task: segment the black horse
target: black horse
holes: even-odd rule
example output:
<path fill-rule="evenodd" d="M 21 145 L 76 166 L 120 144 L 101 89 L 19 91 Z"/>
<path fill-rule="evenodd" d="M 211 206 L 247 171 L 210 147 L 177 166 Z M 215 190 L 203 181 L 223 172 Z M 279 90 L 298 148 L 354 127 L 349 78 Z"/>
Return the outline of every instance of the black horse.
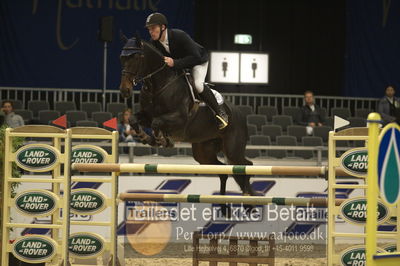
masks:
<path fill-rule="evenodd" d="M 137 127 L 135 131 L 139 131 L 143 141 L 153 145 L 162 144 L 166 146 L 171 146 L 171 140 L 188 142 L 192 143 L 192 150 L 194 159 L 201 164 L 208 164 L 223 165 L 216 155 L 222 150 L 229 164 L 238 165 L 252 165 L 252 162 L 245 158 L 245 149 L 248 138 L 246 119 L 236 107 L 228 105 L 226 107 L 229 117 L 229 125 L 221 131 L 217 127 L 215 116 L 210 108 L 203 106 L 197 108 L 190 91 L 184 73 L 169 67 L 164 63 L 163 56 L 158 50 L 149 43 L 136 37 L 129 39 L 122 35 L 120 36 L 125 43 L 120 56 L 122 71 L 120 90 L 123 97 L 131 97 L 133 87 L 138 81 L 143 81 L 144 85 L 141 90 L 140 99 L 141 110 L 136 116 L 140 125 L 146 127 L 152 127 L 155 137 L 146 136 L 141 128 Z M 242 175 L 232 175 L 245 195 L 254 195 L 249 180 L 250 176 Z M 220 194 L 224 195 L 226 191 L 226 185 L 227 175 L 220 175 Z"/>

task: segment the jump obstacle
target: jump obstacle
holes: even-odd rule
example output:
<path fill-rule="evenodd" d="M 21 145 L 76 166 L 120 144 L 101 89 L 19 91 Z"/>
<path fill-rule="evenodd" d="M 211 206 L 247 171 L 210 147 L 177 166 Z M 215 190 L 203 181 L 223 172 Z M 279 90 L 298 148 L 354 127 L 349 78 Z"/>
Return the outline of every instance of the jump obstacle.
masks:
<path fill-rule="evenodd" d="M 267 198 L 269 197 L 255 196 L 235 196 L 213 195 L 200 195 L 168 194 L 134 193 L 121 193 L 119 197 L 122 201 L 143 201 L 166 202 L 193 203 L 201 203 L 224 204 L 235 204 L 258 205 L 265 205 L 272 204 L 288 206 L 290 205 L 297 206 L 327 207 L 327 198 L 299 198 L 277 197 Z M 339 206 L 345 199 L 336 199 L 336 205 Z"/>
<path fill-rule="evenodd" d="M 108 172 L 131 173 L 163 173 L 186 174 L 196 173 L 197 174 L 234 174 L 257 175 L 315 175 L 313 176 L 325 175 L 326 167 L 309 167 L 301 166 L 297 167 L 291 166 L 243 166 L 221 165 L 191 165 L 169 164 L 139 164 L 131 163 L 113 164 L 109 163 L 95 164 L 85 164 L 73 163 L 71 169 L 83 172 Z"/>
<path fill-rule="evenodd" d="M 398 148 L 400 144 L 400 128 L 397 124 L 393 123 L 386 126 L 378 136 L 381 117 L 378 113 L 372 113 L 368 116 L 369 128 L 369 140 L 368 144 L 369 158 L 369 166 L 367 182 L 367 198 L 368 202 L 367 207 L 366 236 L 366 262 L 368 266 L 396 266 L 400 265 L 400 220 L 398 219 L 400 216 L 400 173 L 399 169 L 400 165 L 400 152 Z M 397 251 L 392 253 L 386 252 L 378 253 L 377 241 L 378 237 L 377 224 L 378 216 L 377 212 L 378 206 L 378 195 L 387 204 L 397 208 L 397 224 L 396 241 Z M 389 135 L 391 141 L 389 145 L 385 147 L 385 139 Z M 392 159 L 390 163 L 387 162 Z"/>
<path fill-rule="evenodd" d="M 394 219 L 397 229 L 395 232 L 378 231 L 378 217 L 377 213 L 379 201 L 379 224 L 385 225 L 390 218 L 395 218 L 400 216 L 400 209 L 399 202 L 393 206 L 389 206 L 381 200 L 377 186 L 377 172 L 378 147 L 381 137 L 378 138 L 381 119 L 380 115 L 376 113 L 371 113 L 368 117 L 368 130 L 355 129 L 351 132 L 352 129 L 329 133 L 328 152 L 329 161 L 328 167 L 328 240 L 327 265 L 356 265 L 379 266 L 391 266 L 400 265 L 400 259 L 399 255 L 400 245 L 400 223 L 399 219 Z M 339 157 L 336 154 L 336 142 L 343 140 L 365 140 L 368 147 L 351 149 Z M 349 189 L 358 189 L 364 191 L 365 197 L 350 198 L 343 202 L 339 208 L 334 206 L 337 191 L 347 190 Z M 340 184 L 337 180 L 335 173 L 335 169 L 342 167 L 347 172 L 359 179 L 363 184 Z M 338 231 L 336 221 L 338 216 L 342 217 L 346 223 L 350 223 L 363 228 L 363 233 L 344 232 Z M 338 239 L 347 239 L 358 240 L 364 243 L 347 248 L 339 253 L 336 250 Z M 377 246 L 377 238 L 382 239 L 388 239 L 396 241 L 395 243 L 391 242 L 397 248 L 397 252 L 390 253 Z M 354 169 L 354 163 L 367 163 L 364 169 Z M 399 169 L 400 161 L 391 161 L 397 169 Z M 364 211 L 350 211 L 353 207 Z M 383 129 L 384 132 L 387 127 L 391 128 L 390 124 Z M 400 177 L 398 172 L 393 175 Z M 362 219 L 357 215 L 362 215 Z"/>
<path fill-rule="evenodd" d="M 13 129 L 7 128 L 5 135 L 5 167 L 4 178 L 1 182 L 3 195 L 2 207 L 2 226 L 1 265 L 9 265 L 9 253 L 13 253 L 19 260 L 30 263 L 38 263 L 45 262 L 49 265 L 66 266 L 71 265 L 69 258 L 73 256 L 73 262 L 83 265 L 82 261 L 91 262 L 107 250 L 110 265 L 120 265 L 117 256 L 117 201 L 116 203 L 118 184 L 117 175 L 113 172 L 107 177 L 99 179 L 84 177 L 70 177 L 70 165 L 71 161 L 87 160 L 93 162 L 116 162 L 118 158 L 118 133 L 109 131 L 99 128 L 90 128 L 78 127 L 65 130 L 56 127 L 43 125 L 29 125 Z M 9 217 L 11 208 L 15 208 L 22 216 L 41 217 L 50 217 L 50 223 L 17 223 Z M 10 194 L 13 182 L 34 184 L 38 183 L 51 185 L 51 191 L 43 189 L 36 189 L 19 192 L 13 199 Z M 71 187 L 71 181 L 77 184 L 81 182 L 109 183 L 111 187 L 109 197 L 93 189 Z M 70 220 L 70 215 L 61 215 L 68 213 L 87 216 L 104 211 L 106 208 L 110 214 L 107 221 L 94 221 Z M 18 228 L 45 230 L 49 230 L 51 237 L 38 234 L 31 234 L 18 238 L 11 244 L 10 231 Z M 50 144 L 28 144 L 14 151 L 11 145 L 14 138 L 23 137 L 35 139 L 39 141 L 50 140 Z M 111 142 L 112 146 L 110 154 L 100 147 L 89 145 L 91 142 L 82 142 L 72 148 L 71 141 L 77 139 L 85 141 L 95 139 Z M 18 178 L 12 178 L 13 164 L 29 172 L 43 173 L 39 176 Z M 104 232 L 109 232 L 110 238 L 106 240 L 101 235 L 87 232 L 78 231 L 82 227 L 87 231 L 92 227 L 103 228 Z M 80 208 L 81 205 L 92 206 L 91 208 Z M 70 234 L 73 228 L 79 232 Z M 88 241 L 93 244 L 87 245 Z"/>
<path fill-rule="evenodd" d="M 123 200 L 139 200 L 163 202 L 228 203 L 259 204 L 295 204 L 322 206 L 328 205 L 329 211 L 328 225 L 329 232 L 328 249 L 328 265 L 332 265 L 337 262 L 337 256 L 331 250 L 334 239 L 343 235 L 351 236 L 332 231 L 332 220 L 338 213 L 336 205 L 344 202 L 336 200 L 335 193 L 336 189 L 344 188 L 344 186 L 332 183 L 339 169 L 339 160 L 335 155 L 335 141 L 349 139 L 346 135 L 349 131 L 338 133 L 331 132 L 329 146 L 329 163 L 328 167 L 329 179 L 328 204 L 325 199 L 315 198 L 308 199 L 274 198 L 239 196 L 220 196 L 186 195 L 154 195 L 123 193 L 118 197 Z M 209 174 L 240 174 L 263 175 L 323 175 L 327 172 L 325 167 L 291 167 L 233 166 L 173 165 L 132 164 L 103 163 L 98 164 L 73 164 L 71 168 L 78 171 L 123 173 L 124 172 L 149 173 L 186 173 Z M 5 193 L 10 182 L 19 182 L 13 178 L 5 179 L 4 189 L 3 218 L 2 265 L 8 265 L 4 263 L 8 254 L 16 246 L 9 244 L 8 238 L 3 236 L 8 234 L 10 228 L 19 226 L 34 227 L 30 224 L 14 224 L 10 222 L 8 209 L 13 205 L 9 194 Z M 56 256 L 51 258 L 51 262 L 60 261 L 66 266 L 69 256 L 64 233 L 69 233 L 68 221 L 62 225 L 55 224 L 44 226 L 54 230 L 52 234 L 55 237 L 63 235 L 55 244 L 62 243 L 62 248 L 56 246 Z M 371 255 L 376 253 L 377 248 L 371 248 L 372 241 L 367 241 L 367 261 L 373 257 L 373 263 L 368 262 L 368 266 L 373 265 L 399 265 L 399 258 L 395 256 Z M 70 131 L 57 131 L 51 127 L 46 127 L 47 132 L 36 132 L 39 137 L 47 137 L 64 138 L 67 145 L 68 139 L 73 138 Z M 16 136 L 32 136 L 32 132 L 23 132 L 23 128 L 8 131 Z M 68 201 L 68 190 L 64 190 L 64 198 L 58 200 L 64 204 L 64 211 L 68 211 L 69 206 Z M 354 130 L 351 139 L 355 140 L 368 139 L 365 135 L 359 134 L 362 130 Z M 14 152 L 6 144 L 7 152 L 13 155 L 5 163 L 14 162 L 18 151 Z M 67 146 L 60 157 L 65 160 L 64 167 L 69 165 L 68 160 L 68 150 Z M 53 183 L 59 183 L 60 175 L 54 175 L 62 168 L 57 166 L 53 172 Z M 115 192 L 107 202 L 115 207 L 117 196 Z M 116 252 L 111 255 L 112 259 L 112 265 L 117 265 Z M 112 226 L 112 221 L 108 223 L 94 223 L 94 225 Z M 59 140 L 54 140 L 54 147 L 61 149 Z M 86 138 L 95 138 L 99 140 L 99 136 L 87 134 Z M 116 233 L 112 230 L 111 235 L 114 240 L 116 243 Z M 24 241 L 26 237 L 20 238 L 15 242 L 20 244 L 20 240 Z M 117 183 L 117 178 L 106 181 Z M 367 185 L 361 185 L 357 188 L 366 189 Z M 400 244 L 400 236 L 397 235 L 398 248 Z M 366 234 L 378 233 L 374 230 Z M 344 172 L 350 176 L 354 173 Z M 35 182 L 25 178 L 24 181 Z M 113 250 L 110 244 L 105 245 Z M 38 182 L 45 182 L 40 178 Z M 369 212 L 368 217 L 373 216 Z M 59 218 L 53 214 L 53 218 Z M 378 258 L 381 264 L 377 264 Z M 36 240 L 31 237 L 30 241 Z M 86 131 L 81 128 L 81 132 Z M 374 202 L 368 206 L 373 206 Z"/>
<path fill-rule="evenodd" d="M 91 164 L 73 163 L 70 169 L 82 172 L 107 172 L 130 173 L 161 173 L 184 174 L 223 174 L 264 175 L 269 176 L 274 175 L 297 176 L 326 176 L 328 167 L 323 166 L 319 167 L 309 166 L 257 166 L 235 165 L 193 165 L 171 164 L 147 164 L 125 163 L 118 164 L 116 163 L 105 163 Z M 348 176 L 348 174 L 341 169 L 337 169 L 335 174 L 339 175 Z"/>

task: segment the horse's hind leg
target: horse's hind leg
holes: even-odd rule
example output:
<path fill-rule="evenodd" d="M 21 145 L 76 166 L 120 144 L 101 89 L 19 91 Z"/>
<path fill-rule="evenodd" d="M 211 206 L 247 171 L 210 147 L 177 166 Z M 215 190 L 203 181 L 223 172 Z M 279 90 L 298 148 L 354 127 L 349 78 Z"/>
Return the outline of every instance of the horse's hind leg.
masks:
<path fill-rule="evenodd" d="M 199 143 L 192 143 L 192 150 L 194 159 L 201 164 L 209 164 L 221 165 L 225 164 L 218 160 L 217 154 L 221 149 L 221 144 L 220 140 L 210 140 L 205 142 Z M 226 182 L 229 176 L 225 174 L 219 174 L 220 182 L 220 195 L 226 195 Z M 221 211 L 225 217 L 230 217 L 230 210 L 229 206 L 221 204 Z"/>
<path fill-rule="evenodd" d="M 230 132 L 226 133 L 223 139 L 223 151 L 227 159 L 229 164 L 236 165 L 253 165 L 252 162 L 245 158 L 245 149 L 247 137 L 247 133 L 242 129 L 234 129 Z M 250 184 L 250 175 L 233 175 L 235 180 L 242 190 L 243 194 L 248 195 L 255 195 Z"/>
<path fill-rule="evenodd" d="M 208 164 L 221 165 L 225 164 L 218 160 L 217 155 L 221 148 L 221 145 L 219 140 L 210 140 L 205 142 L 199 143 L 194 143 L 192 144 L 192 148 L 193 156 L 196 161 L 201 164 Z M 223 195 L 226 193 L 226 183 L 228 176 L 229 175 L 224 174 L 220 174 L 219 176 L 221 181 L 220 186 L 220 194 Z"/>
<path fill-rule="evenodd" d="M 247 133 L 244 131 L 248 129 L 245 126 L 244 129 L 240 128 L 231 128 L 232 130 L 224 135 L 223 142 L 223 151 L 227 159 L 229 164 L 238 165 L 252 165 L 252 162 L 245 158 L 245 149 L 247 137 Z M 251 186 L 250 181 L 250 175 L 233 175 L 236 182 L 240 187 L 244 195 L 256 195 Z M 251 205 L 245 204 L 243 206 L 247 214 L 250 215 L 255 207 Z"/>

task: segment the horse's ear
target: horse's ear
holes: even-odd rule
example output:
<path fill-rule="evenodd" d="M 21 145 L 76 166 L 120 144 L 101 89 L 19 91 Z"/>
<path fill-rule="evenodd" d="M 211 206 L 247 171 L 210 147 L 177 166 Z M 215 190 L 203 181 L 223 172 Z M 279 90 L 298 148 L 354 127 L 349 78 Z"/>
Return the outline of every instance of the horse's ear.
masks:
<path fill-rule="evenodd" d="M 120 40 L 125 44 L 128 40 L 128 39 L 124 34 L 121 29 L 120 31 Z"/>
<path fill-rule="evenodd" d="M 136 44 L 138 48 L 142 48 L 142 42 L 139 31 L 136 31 L 135 35 L 136 43 Z"/>

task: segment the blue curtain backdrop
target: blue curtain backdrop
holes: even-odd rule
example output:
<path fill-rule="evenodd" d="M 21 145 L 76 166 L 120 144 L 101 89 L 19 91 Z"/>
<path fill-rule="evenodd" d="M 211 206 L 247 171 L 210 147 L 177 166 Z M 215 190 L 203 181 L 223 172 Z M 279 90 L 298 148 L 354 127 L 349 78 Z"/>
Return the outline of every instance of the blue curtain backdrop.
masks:
<path fill-rule="evenodd" d="M 103 43 L 97 40 L 100 17 L 105 16 L 114 16 L 114 41 L 109 44 L 108 55 L 107 89 L 118 89 L 120 74 L 119 54 L 122 44 L 119 39 L 119 30 L 123 30 L 128 37 L 134 34 L 138 29 L 144 39 L 149 39 L 149 35 L 144 28 L 145 19 L 152 12 L 162 12 L 168 17 L 171 27 L 181 28 L 192 35 L 193 29 L 194 0 L 0 0 L 0 86 L 18 86 L 68 88 L 102 88 L 103 58 Z"/>
<path fill-rule="evenodd" d="M 347 44 L 345 62 L 345 80 L 344 95 L 349 96 L 382 97 L 385 89 L 389 84 L 395 85 L 399 96 L 400 89 L 400 1 L 392 0 L 352 0 L 347 2 L 347 15 L 346 19 L 347 37 Z"/>

